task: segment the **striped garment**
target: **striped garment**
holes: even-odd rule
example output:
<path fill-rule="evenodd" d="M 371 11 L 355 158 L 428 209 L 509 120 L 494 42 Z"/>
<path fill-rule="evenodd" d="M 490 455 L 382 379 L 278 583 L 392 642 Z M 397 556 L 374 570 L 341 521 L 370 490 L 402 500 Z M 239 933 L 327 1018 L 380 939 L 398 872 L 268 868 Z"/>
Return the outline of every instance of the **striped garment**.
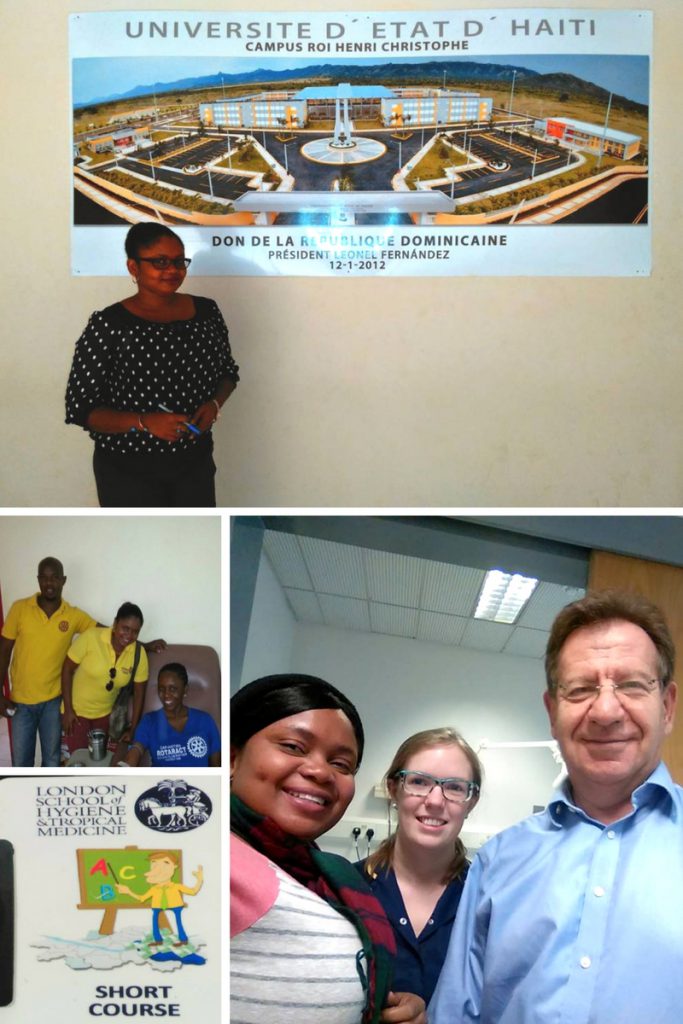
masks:
<path fill-rule="evenodd" d="M 230 952 L 231 1024 L 360 1024 L 365 998 L 356 963 L 362 948 L 357 930 L 329 904 L 260 854 L 251 850 L 251 856 L 268 865 L 275 873 L 278 885 L 273 904 L 256 921 L 232 938 Z M 238 890 L 232 895 L 233 902 L 239 902 L 240 894 Z"/>
<path fill-rule="evenodd" d="M 286 833 L 273 819 L 255 812 L 232 793 L 230 799 L 231 823 L 231 893 L 233 884 L 242 889 L 242 897 L 230 904 L 235 907 L 233 935 L 242 931 L 261 917 L 264 911 L 272 906 L 276 896 L 275 884 L 268 885 L 269 871 L 263 878 L 257 862 L 248 859 L 245 845 L 279 868 L 307 890 L 323 900 L 338 914 L 353 925 L 358 935 L 357 968 L 365 994 L 362 1024 L 378 1024 L 389 993 L 396 945 L 394 934 L 381 905 L 353 865 L 343 857 L 320 850 L 315 843 Z M 237 859 L 232 858 L 234 840 Z"/>

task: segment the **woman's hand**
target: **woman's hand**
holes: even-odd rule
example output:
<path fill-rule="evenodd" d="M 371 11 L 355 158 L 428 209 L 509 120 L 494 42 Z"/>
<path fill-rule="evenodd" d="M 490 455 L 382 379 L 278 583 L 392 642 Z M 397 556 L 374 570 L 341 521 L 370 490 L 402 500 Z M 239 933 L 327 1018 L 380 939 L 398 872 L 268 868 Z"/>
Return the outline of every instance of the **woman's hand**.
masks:
<path fill-rule="evenodd" d="M 143 644 L 144 649 L 148 653 L 159 653 L 168 647 L 165 639 L 155 639 L 157 640 L 150 641 Z"/>
<path fill-rule="evenodd" d="M 191 422 L 203 432 L 207 431 L 211 427 L 218 417 L 218 411 L 216 402 L 209 400 L 201 405 L 195 412 L 191 420 Z"/>
<path fill-rule="evenodd" d="M 140 414 L 139 420 L 145 429 L 154 436 L 169 442 L 177 441 L 182 435 L 191 433 L 185 424 L 188 418 L 187 414 L 177 413 L 154 412 Z"/>
<path fill-rule="evenodd" d="M 381 1013 L 380 1020 L 383 1024 L 427 1024 L 426 1006 L 423 999 L 413 993 L 399 992 L 390 992 L 388 997 L 386 1006 Z"/>
<path fill-rule="evenodd" d="M 73 709 L 65 709 L 61 715 L 62 730 L 65 735 L 71 735 L 72 732 L 77 719 L 77 717 Z"/>

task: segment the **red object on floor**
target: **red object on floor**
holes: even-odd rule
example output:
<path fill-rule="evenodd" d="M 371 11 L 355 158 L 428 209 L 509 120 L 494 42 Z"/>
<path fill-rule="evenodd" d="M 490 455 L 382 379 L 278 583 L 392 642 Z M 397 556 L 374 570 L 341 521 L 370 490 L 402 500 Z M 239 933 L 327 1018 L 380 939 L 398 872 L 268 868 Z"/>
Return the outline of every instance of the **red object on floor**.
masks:
<path fill-rule="evenodd" d="M 10 695 L 9 679 L 6 673 L 2 680 L 0 680 L 3 696 L 8 699 Z M 11 718 L 7 718 L 8 736 L 9 737 L 10 753 L 13 754 L 12 741 L 12 737 Z M 4 623 L 4 619 L 2 602 L 1 589 L 0 590 L 0 631 Z"/>

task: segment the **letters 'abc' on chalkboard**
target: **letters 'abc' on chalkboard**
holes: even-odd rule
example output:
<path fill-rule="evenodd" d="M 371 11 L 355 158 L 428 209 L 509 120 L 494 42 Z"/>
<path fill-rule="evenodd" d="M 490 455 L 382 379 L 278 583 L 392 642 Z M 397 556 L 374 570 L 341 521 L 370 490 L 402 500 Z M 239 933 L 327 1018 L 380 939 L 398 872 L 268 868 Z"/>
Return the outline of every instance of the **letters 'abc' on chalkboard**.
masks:
<path fill-rule="evenodd" d="M 150 866 L 150 855 L 162 852 L 159 848 L 143 849 L 135 847 L 111 849 L 77 849 L 77 854 L 80 895 L 79 909 L 105 909 L 109 907 L 141 909 L 142 904 L 129 895 L 120 893 L 117 888 L 118 884 L 124 884 L 139 894 L 150 888 L 144 877 Z M 177 849 L 162 850 L 172 855 L 178 864 L 172 878 L 174 882 L 182 883 L 182 852 Z"/>
<path fill-rule="evenodd" d="M 86 849 L 77 849 L 77 856 L 80 897 L 79 909 L 98 909 L 104 911 L 98 930 L 101 935 L 113 934 L 118 909 L 140 909 L 145 905 L 128 894 L 119 891 L 119 885 L 124 885 L 139 895 L 149 889 L 145 876 L 150 867 L 150 856 L 169 853 L 177 865 L 172 876 L 172 882 L 182 883 L 182 852 L 177 849 L 141 849 L 133 846 L 124 848 Z M 162 925 L 168 928 L 168 923 L 162 911 Z"/>

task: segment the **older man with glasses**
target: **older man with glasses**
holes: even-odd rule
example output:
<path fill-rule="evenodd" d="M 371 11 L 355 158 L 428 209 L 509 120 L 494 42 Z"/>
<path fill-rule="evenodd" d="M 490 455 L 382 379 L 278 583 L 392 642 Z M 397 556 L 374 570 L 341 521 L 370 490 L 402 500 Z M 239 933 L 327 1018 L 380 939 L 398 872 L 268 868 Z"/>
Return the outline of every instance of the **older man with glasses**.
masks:
<path fill-rule="evenodd" d="M 546 653 L 547 690 L 543 699 L 569 775 L 543 811 L 494 836 L 479 852 L 470 871 L 441 977 L 429 1009 L 429 1024 L 549 1024 L 672 1024 L 682 1018 L 683 984 L 683 789 L 675 784 L 661 760 L 662 742 L 672 729 L 676 700 L 673 641 L 660 610 L 636 594 L 609 591 L 592 593 L 562 610 L 553 624 Z"/>

